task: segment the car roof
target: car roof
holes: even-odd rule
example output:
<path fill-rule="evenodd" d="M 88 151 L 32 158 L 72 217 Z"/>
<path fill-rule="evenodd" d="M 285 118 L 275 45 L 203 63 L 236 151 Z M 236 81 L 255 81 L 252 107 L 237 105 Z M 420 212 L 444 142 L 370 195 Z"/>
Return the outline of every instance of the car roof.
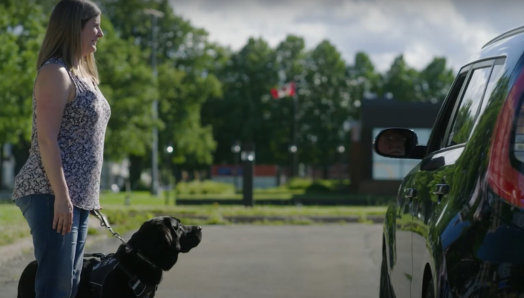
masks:
<path fill-rule="evenodd" d="M 465 66 L 481 60 L 490 59 L 501 57 L 506 58 L 505 65 L 506 70 L 512 70 L 515 66 L 520 58 L 524 53 L 524 26 L 520 26 L 503 33 L 486 43 L 478 52 L 468 59 L 468 63 L 463 66 Z"/>
<path fill-rule="evenodd" d="M 524 32 L 524 25 L 510 30 L 498 36 L 491 40 L 482 47 L 482 49 L 483 49 L 492 44 L 496 42 L 507 38 L 515 35 L 520 34 Z"/>

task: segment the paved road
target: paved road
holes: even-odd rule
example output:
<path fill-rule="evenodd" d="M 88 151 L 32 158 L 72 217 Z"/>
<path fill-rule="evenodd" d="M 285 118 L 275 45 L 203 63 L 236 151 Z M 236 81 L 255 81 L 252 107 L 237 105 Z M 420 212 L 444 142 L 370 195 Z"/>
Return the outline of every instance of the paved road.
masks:
<path fill-rule="evenodd" d="M 203 240 L 199 246 L 186 255 L 180 255 L 179 261 L 172 270 L 166 273 L 157 293 L 156 297 L 196 298 L 249 297 L 298 297 L 302 298 L 337 297 L 374 298 L 378 296 L 381 249 L 381 225 L 348 224 L 342 225 L 297 226 L 250 226 L 246 225 L 218 226 L 205 226 Z M 16 297 L 17 274 L 32 257 L 28 256 L 7 263 L 0 268 L 0 298 Z M 114 252 L 119 243 L 113 239 L 108 239 L 91 246 L 90 252 Z"/>

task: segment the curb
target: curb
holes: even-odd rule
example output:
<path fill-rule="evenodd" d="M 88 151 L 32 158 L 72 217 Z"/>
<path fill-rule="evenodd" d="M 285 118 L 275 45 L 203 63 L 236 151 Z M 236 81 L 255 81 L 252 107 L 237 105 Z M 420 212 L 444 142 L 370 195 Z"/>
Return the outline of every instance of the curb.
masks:
<path fill-rule="evenodd" d="M 293 223 L 294 222 L 306 221 L 316 223 L 365 223 L 382 224 L 384 221 L 384 216 L 368 216 L 364 217 L 356 216 L 224 216 L 223 218 L 228 221 L 232 223 L 250 223 L 268 221 L 277 221 Z"/>

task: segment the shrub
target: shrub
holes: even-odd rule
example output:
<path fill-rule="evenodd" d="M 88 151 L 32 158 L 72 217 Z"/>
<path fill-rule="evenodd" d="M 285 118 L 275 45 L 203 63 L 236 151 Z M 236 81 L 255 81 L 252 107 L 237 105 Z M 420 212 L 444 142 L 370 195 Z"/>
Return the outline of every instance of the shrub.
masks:
<path fill-rule="evenodd" d="M 286 184 L 287 188 L 297 190 L 295 189 L 300 189 L 304 190 L 309 193 L 316 193 L 335 192 L 342 189 L 346 189 L 349 185 L 349 179 L 342 180 L 338 179 L 320 179 L 316 180 L 301 178 L 293 178 Z"/>
<path fill-rule="evenodd" d="M 304 189 L 304 190 L 308 188 L 312 185 L 313 181 L 311 179 L 301 178 L 293 178 L 289 180 L 286 186 L 290 189 Z"/>
<path fill-rule="evenodd" d="M 234 194 L 235 192 L 234 185 L 232 184 L 218 182 L 207 180 L 203 181 L 181 182 L 177 184 L 176 188 L 177 194 Z"/>

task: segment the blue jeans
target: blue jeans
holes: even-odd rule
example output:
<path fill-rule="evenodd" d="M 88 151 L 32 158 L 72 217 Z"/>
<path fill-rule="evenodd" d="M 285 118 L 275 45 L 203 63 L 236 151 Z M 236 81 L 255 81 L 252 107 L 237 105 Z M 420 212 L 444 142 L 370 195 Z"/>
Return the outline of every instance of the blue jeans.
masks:
<path fill-rule="evenodd" d="M 54 196 L 49 194 L 37 194 L 16 199 L 15 203 L 21 210 L 30 227 L 34 248 L 34 252 L 38 267 L 35 284 L 36 294 L 36 298 L 66 298 L 75 297 L 78 289 L 82 267 L 84 249 L 87 235 L 89 211 L 74 207 L 73 216 L 73 223 L 71 232 L 64 236 L 56 232 L 52 227 L 54 212 Z"/>

